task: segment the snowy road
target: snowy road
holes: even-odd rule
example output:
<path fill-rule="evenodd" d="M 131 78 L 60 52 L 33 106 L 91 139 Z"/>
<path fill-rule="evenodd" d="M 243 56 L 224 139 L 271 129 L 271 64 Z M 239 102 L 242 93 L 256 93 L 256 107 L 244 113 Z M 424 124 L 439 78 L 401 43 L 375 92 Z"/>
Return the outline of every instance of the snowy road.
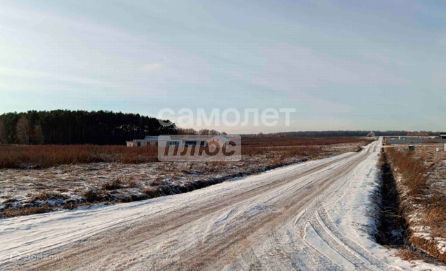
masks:
<path fill-rule="evenodd" d="M 373 231 L 370 215 L 369 195 L 376 184 L 376 165 L 380 149 L 380 142 L 374 142 L 358 153 L 349 153 L 325 159 L 289 166 L 239 180 L 223 183 L 189 193 L 143 201 L 91 209 L 58 212 L 0 220 L 0 269 L 69 270 L 222 270 L 401 270 L 401 265 L 388 258 L 385 251 L 368 238 L 367 231 Z"/>

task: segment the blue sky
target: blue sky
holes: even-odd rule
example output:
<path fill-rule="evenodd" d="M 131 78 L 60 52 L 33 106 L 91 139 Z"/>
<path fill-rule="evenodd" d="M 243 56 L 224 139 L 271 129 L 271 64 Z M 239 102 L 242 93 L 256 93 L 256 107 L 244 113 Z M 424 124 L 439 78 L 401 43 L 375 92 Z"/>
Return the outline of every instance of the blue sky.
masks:
<path fill-rule="evenodd" d="M 264 127 L 212 127 L 231 132 L 268 132 L 292 130 L 375 129 L 445 130 L 446 109 L 446 1 L 383 0 L 367 1 L 232 1 L 13 1 L 3 0 L 0 12 L 0 112 L 60 109 L 110 110 L 155 115 L 163 108 L 179 109 L 184 108 L 238 108 L 296 108 L 290 126 Z"/>

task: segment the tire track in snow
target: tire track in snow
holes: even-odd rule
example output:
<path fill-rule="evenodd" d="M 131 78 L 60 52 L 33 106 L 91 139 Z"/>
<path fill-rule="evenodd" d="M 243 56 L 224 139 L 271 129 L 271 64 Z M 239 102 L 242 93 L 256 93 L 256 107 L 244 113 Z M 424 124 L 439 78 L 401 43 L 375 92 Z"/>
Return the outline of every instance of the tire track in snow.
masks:
<path fill-rule="evenodd" d="M 209 204 L 209 200 L 216 197 L 214 194 L 206 195 L 202 199 L 204 203 L 193 206 L 187 204 L 176 208 L 167 208 L 164 212 L 159 214 L 160 219 L 154 222 L 150 221 L 143 221 L 146 226 L 143 230 L 148 234 L 155 235 L 176 230 L 184 224 L 189 223 L 206 214 L 216 212 L 226 207 L 271 189 L 279 186 L 290 181 L 288 177 L 279 175 L 274 177 L 279 181 L 271 182 L 263 182 L 252 187 L 248 186 L 243 192 L 243 199 L 237 192 L 233 195 L 226 195 L 219 201 Z M 17 241 L 14 242 L 16 246 L 7 248 L 11 251 L 16 248 L 21 249 L 20 254 L 26 258 L 33 258 L 32 253 L 36 253 L 32 249 L 28 250 L 30 254 L 25 254 L 23 248 L 29 243 L 28 239 L 45 244 L 46 250 L 42 245 L 38 246 L 38 254 L 45 252 L 50 255 L 68 247 L 71 245 L 83 244 L 82 238 L 77 237 L 84 235 L 88 237 L 90 231 L 94 234 L 98 234 L 101 239 L 101 231 L 112 231 L 114 226 L 122 226 L 116 237 L 130 229 L 126 225 L 127 219 L 120 219 L 123 221 L 117 224 L 114 219 L 107 223 L 107 227 L 98 230 L 96 229 L 90 230 L 82 227 L 78 230 L 81 234 L 74 236 L 73 241 L 59 240 L 68 243 L 60 245 L 58 241 L 54 244 L 43 243 L 48 237 L 44 227 L 45 234 L 35 234 L 39 239 L 28 238 L 25 242 L 21 244 Z M 311 165 L 307 168 L 299 168 L 304 165 L 297 165 L 290 171 L 296 171 L 293 177 L 301 178 L 337 163 L 343 159 L 352 155 L 341 155 L 340 157 L 331 159 L 324 159 L 324 161 L 310 161 Z M 24 228 L 24 232 L 39 223 L 45 224 L 47 222 L 44 218 L 51 214 L 44 214 L 25 217 L 20 217 L 3 221 L 7 229 L 14 230 L 14 225 L 10 225 L 9 221 L 17 220 L 19 224 L 15 228 L 22 228 L 23 222 L 32 222 Z M 66 217 L 61 218 L 68 221 L 74 218 L 84 219 L 85 213 L 83 212 L 72 212 Z M 15 253 L 8 253 L 2 258 L 0 252 L 0 267 L 6 265 L 8 260 L 13 260 L 8 256 Z M 119 210 L 120 206 L 127 205 L 143 207 L 144 202 L 118 205 L 108 208 L 114 210 Z M 64 231 L 60 233 L 56 231 L 50 234 L 63 237 Z M 43 223 L 38 218 L 43 217 Z M 135 216 L 131 220 L 138 220 Z M 83 251 L 86 252 L 92 249 L 90 248 Z M 155 199 L 156 202 L 161 199 Z M 139 225 L 133 225 L 134 228 Z M 186 218 L 186 220 L 179 218 Z"/>

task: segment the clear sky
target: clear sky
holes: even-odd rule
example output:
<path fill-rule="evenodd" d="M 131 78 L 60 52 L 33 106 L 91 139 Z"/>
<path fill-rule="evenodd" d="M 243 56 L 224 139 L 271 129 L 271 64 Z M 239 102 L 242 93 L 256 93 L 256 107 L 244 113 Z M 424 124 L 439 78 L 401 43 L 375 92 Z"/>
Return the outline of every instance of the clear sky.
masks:
<path fill-rule="evenodd" d="M 0 11 L 0 112 L 61 109 L 107 110 L 156 115 L 162 108 L 206 108 L 296 108 L 290 126 L 227 128 L 232 132 L 270 132 L 288 130 L 375 129 L 446 130 L 446 1 L 379 0 L 361 1 L 242 0 L 206 1 L 84 1 L 74 0 L 52 1 L 14 1 L 2 0 Z M 214 127 L 226 131 L 224 127 Z"/>

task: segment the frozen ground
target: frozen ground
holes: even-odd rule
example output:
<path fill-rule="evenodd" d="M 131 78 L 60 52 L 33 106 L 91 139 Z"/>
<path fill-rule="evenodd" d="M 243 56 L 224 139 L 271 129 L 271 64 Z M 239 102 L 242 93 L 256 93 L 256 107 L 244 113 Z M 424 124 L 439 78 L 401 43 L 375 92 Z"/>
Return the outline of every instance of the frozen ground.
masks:
<path fill-rule="evenodd" d="M 394 251 L 381 247 L 370 237 L 377 230 L 374 222 L 377 214 L 371 198 L 378 186 L 377 164 L 380 148 L 380 141 L 369 145 L 361 153 L 349 153 L 325 159 L 287 166 L 232 182 L 226 182 L 188 193 L 135 202 L 103 207 L 24 216 L 0 220 L 0 269 L 37 270 L 255 270 L 446 270 L 441 266 L 435 266 L 420 262 L 406 262 L 394 256 Z"/>
<path fill-rule="evenodd" d="M 188 191 L 232 178 L 265 171 L 267 169 L 308 160 L 326 157 L 355 150 L 358 148 L 359 143 L 350 143 L 324 146 L 311 146 L 314 150 L 311 155 L 293 156 L 284 156 L 284 152 L 268 150 L 263 154 L 245 155 L 240 162 L 210 163 L 188 162 L 162 162 L 138 164 L 104 163 L 96 163 L 58 166 L 45 169 L 0 169 L 0 216 L 11 210 L 34 208 L 58 209 L 62 207 L 71 208 L 79 205 L 106 202 L 127 202 Z M 16 212 L 19 215 L 27 212 Z"/>

